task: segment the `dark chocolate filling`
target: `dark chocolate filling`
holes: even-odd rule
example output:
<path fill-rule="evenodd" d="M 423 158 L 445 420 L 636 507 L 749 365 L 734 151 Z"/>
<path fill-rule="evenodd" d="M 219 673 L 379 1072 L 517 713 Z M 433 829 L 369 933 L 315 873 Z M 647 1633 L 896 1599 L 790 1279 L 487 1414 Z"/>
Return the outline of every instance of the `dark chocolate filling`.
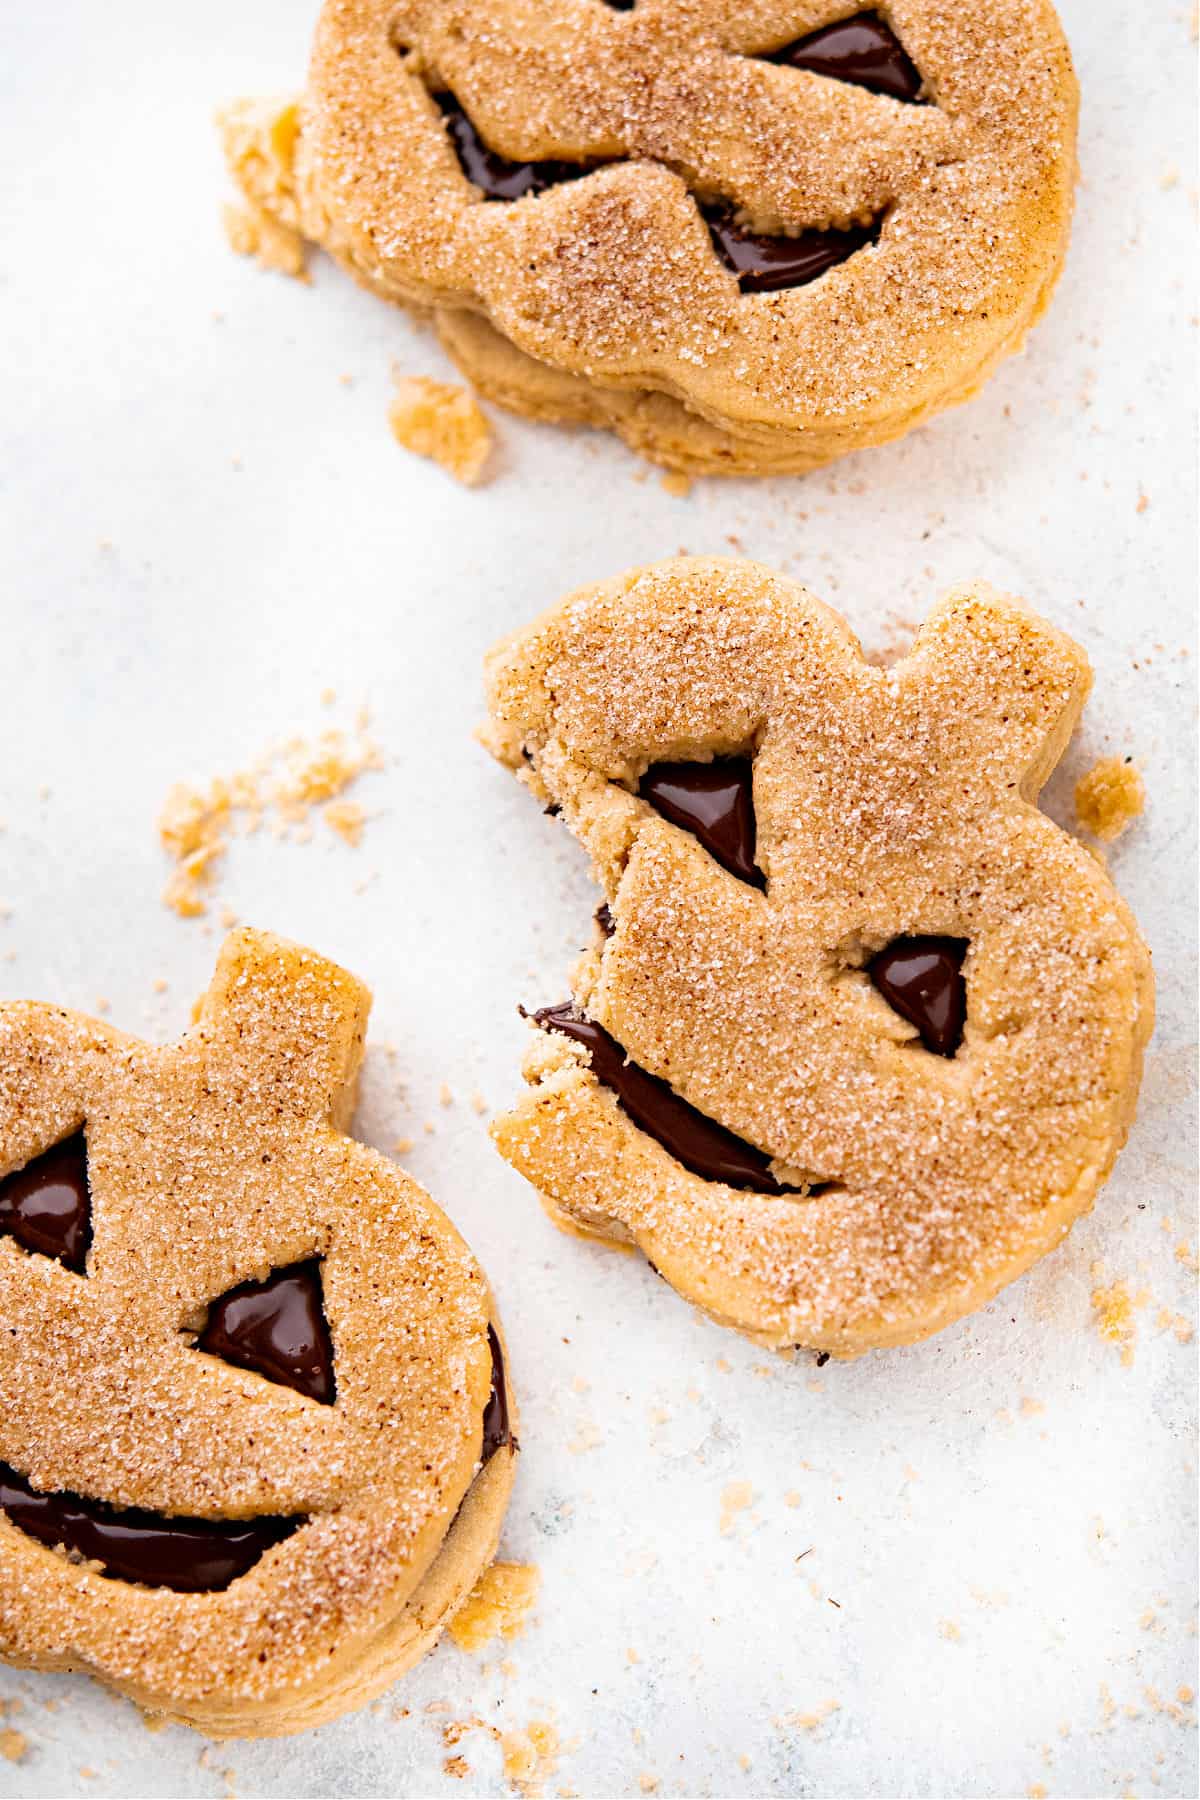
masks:
<path fill-rule="evenodd" d="M 922 78 L 893 31 L 877 13 L 867 11 L 817 30 L 770 54 L 766 60 L 836 79 L 903 102 L 915 103 L 921 99 Z"/>
<path fill-rule="evenodd" d="M 335 1398 L 333 1347 L 324 1313 L 319 1261 L 312 1259 L 273 1272 L 265 1282 L 242 1282 L 210 1305 L 206 1325 L 196 1341 L 199 1349 L 287 1386 L 319 1402 L 332 1405 Z"/>
<path fill-rule="evenodd" d="M 498 1336 L 493 1326 L 489 1323 L 488 1336 L 492 1360 L 492 1386 L 483 1417 L 481 1459 L 484 1464 L 500 1449 L 510 1445 L 515 1452 L 519 1447 L 512 1434 L 506 1380 L 502 1353 Z"/>
<path fill-rule="evenodd" d="M 101 1563 L 109 1577 L 182 1592 L 219 1592 L 252 1567 L 267 1550 L 287 1537 L 304 1522 L 303 1517 L 265 1517 L 243 1521 L 215 1521 L 172 1517 L 138 1509 L 118 1509 L 101 1502 L 65 1493 L 40 1493 L 7 1464 L 0 1463 L 0 1507 L 11 1523 L 51 1548 L 61 1546 L 80 1558 Z"/>
<path fill-rule="evenodd" d="M 737 223 L 727 206 L 703 208 L 715 249 L 727 268 L 737 275 L 742 293 L 777 291 L 809 283 L 879 238 L 881 219 L 868 226 L 839 230 L 806 230 L 795 236 L 780 236 L 752 233 Z"/>
<path fill-rule="evenodd" d="M 91 1233 L 91 1212 L 85 1133 L 81 1130 L 0 1180 L 0 1232 L 13 1236 L 26 1250 L 54 1257 L 75 1273 L 84 1274 Z"/>
<path fill-rule="evenodd" d="M 920 936 L 897 938 L 866 965 L 872 982 L 892 1007 L 918 1029 L 925 1047 L 936 1054 L 952 1058 L 961 1043 L 966 1013 L 966 986 L 960 970 L 969 945 L 967 940 L 946 937 Z"/>
<path fill-rule="evenodd" d="M 753 762 L 746 757 L 730 757 L 708 762 L 667 762 L 653 765 L 640 780 L 638 791 L 665 819 L 693 833 L 706 850 L 730 873 L 762 890 L 767 882 L 755 863 L 756 829 L 752 786 Z"/>
<path fill-rule="evenodd" d="M 771 291 L 807 284 L 878 238 L 881 219 L 867 227 L 844 230 L 808 230 L 796 236 L 769 236 L 750 233 L 737 224 L 726 203 L 701 208 L 716 252 L 728 268 L 737 275 L 742 293 Z M 600 161 L 511 161 L 490 149 L 456 97 L 445 90 L 435 95 L 465 176 L 480 189 L 486 202 L 511 202 L 585 176 L 604 164 Z"/>
<path fill-rule="evenodd" d="M 540 194 L 550 187 L 588 174 L 596 164 L 549 160 L 538 162 L 510 161 L 488 148 L 474 124 L 456 98 L 448 91 L 435 96 L 443 114 L 462 169 L 467 178 L 482 190 L 486 200 L 511 202 L 530 194 Z"/>
<path fill-rule="evenodd" d="M 623 1049 L 601 1026 L 581 1015 L 571 1003 L 541 1009 L 532 1016 L 542 1029 L 558 1032 L 585 1045 L 590 1052 L 592 1073 L 612 1091 L 628 1116 L 685 1167 L 704 1179 L 775 1196 L 787 1193 L 770 1172 L 768 1157 L 684 1101 L 667 1083 L 628 1061 Z"/>

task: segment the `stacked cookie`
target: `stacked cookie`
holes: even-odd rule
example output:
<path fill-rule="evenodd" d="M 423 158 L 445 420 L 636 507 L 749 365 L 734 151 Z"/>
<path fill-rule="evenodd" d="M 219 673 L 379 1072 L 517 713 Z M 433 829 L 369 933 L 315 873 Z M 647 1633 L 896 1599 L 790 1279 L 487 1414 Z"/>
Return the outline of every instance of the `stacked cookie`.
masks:
<path fill-rule="evenodd" d="M 642 453 L 685 472 L 799 472 L 894 436 L 974 391 L 1041 313 L 1062 263 L 1071 213 L 1077 95 L 1068 49 L 1047 0 L 896 0 L 883 17 L 814 1 L 642 0 L 634 7 L 593 0 L 327 0 L 318 25 L 307 90 L 292 125 L 237 107 L 225 116 L 226 147 L 236 176 L 259 211 L 320 244 L 385 298 L 434 311 L 444 344 L 482 393 L 531 416 L 610 426 Z"/>

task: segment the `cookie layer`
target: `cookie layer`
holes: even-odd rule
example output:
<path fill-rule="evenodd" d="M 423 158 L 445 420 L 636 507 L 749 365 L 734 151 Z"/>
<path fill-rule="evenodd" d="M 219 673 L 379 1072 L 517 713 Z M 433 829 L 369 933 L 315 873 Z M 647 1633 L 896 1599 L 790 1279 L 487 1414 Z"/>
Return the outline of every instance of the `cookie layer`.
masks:
<path fill-rule="evenodd" d="M 883 441 L 972 391 L 1037 318 L 1058 273 L 1068 233 L 1075 173 L 1076 87 L 1067 48 L 1048 0 L 894 0 L 885 27 L 920 80 L 919 104 L 899 77 L 887 92 L 834 39 L 851 21 L 831 3 L 646 0 L 625 11 L 587 0 L 506 0 L 485 9 L 457 0 L 328 0 L 321 15 L 296 143 L 294 191 L 280 205 L 278 179 L 230 143 L 234 171 L 257 204 L 290 220 L 392 300 L 477 313 L 523 356 L 595 391 L 667 397 L 693 421 L 741 439 L 740 468 L 812 467 L 848 450 Z M 772 292 L 740 268 L 739 237 L 767 238 Z M 675 430 L 658 431 L 654 454 L 678 467 L 700 467 Z M 627 408 L 595 399 L 590 416 L 628 434 Z M 533 411 L 532 380 L 512 382 L 509 402 Z"/>
<path fill-rule="evenodd" d="M 769 1159 L 781 1197 L 701 1179 L 631 1117 L 579 1041 L 539 1029 L 526 1059 L 530 1093 L 494 1130 L 501 1151 L 577 1229 L 636 1242 L 669 1282 L 716 1317 L 774 1345 L 801 1344 L 842 1354 L 921 1338 L 981 1303 L 1057 1243 L 1094 1198 L 1129 1127 L 1152 1016 L 1150 960 L 1134 923 L 1097 861 L 1037 809 L 1036 798 L 1077 720 L 1091 679 L 1081 650 L 1026 609 L 980 585 L 957 591 L 932 611 L 907 658 L 885 672 L 866 663 L 846 624 L 795 584 L 752 564 L 681 558 L 579 593 L 497 648 L 488 661 L 489 745 L 586 844 L 603 888 L 606 923 L 573 978 L 574 1001 L 647 1074 Z M 756 862 L 766 891 L 740 878 L 636 792 L 651 766 L 752 756 Z"/>
<path fill-rule="evenodd" d="M 429 1197 L 391 1162 L 345 1136 L 369 1004 L 368 990 L 330 962 L 267 935 L 243 930 L 228 938 L 195 1027 L 176 1045 L 158 1050 L 79 1015 L 29 1003 L 0 1006 L 0 1191 L 57 1144 L 84 1138 L 91 1232 L 84 1264 L 73 1267 L 0 1227 L 0 1458 L 36 1492 L 57 1497 L 88 1562 L 71 1558 L 0 1511 L 0 1652 L 18 1665 L 87 1670 L 150 1709 L 226 1736 L 295 1731 L 361 1702 L 421 1655 L 493 1553 L 516 1462 L 511 1430 L 494 1430 L 497 1337 L 485 1278 L 465 1244 Z M 184 1554 L 177 1518 L 197 1537 L 242 1522 L 266 1546 L 221 1582 L 192 1567 L 192 1592 L 170 1586 L 172 1553 Z M 150 1546 L 140 1565 L 130 1524 Z"/>

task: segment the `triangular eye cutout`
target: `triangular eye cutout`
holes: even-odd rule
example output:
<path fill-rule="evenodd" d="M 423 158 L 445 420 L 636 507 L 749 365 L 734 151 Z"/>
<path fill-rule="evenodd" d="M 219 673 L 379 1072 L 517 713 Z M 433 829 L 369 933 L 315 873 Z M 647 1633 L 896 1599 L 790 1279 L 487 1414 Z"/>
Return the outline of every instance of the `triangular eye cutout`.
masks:
<path fill-rule="evenodd" d="M 966 1012 L 966 985 L 960 970 L 969 945 L 964 939 L 928 936 L 898 938 L 874 957 L 867 967 L 872 982 L 894 1010 L 916 1027 L 926 1048 L 936 1054 L 953 1058 L 961 1042 Z"/>
<path fill-rule="evenodd" d="M 753 762 L 748 757 L 729 757 L 707 763 L 666 762 L 653 765 L 641 779 L 637 792 L 665 819 L 693 833 L 705 849 L 729 872 L 758 889 L 766 889 L 765 877 L 755 864 L 756 830 L 752 785 Z"/>
<path fill-rule="evenodd" d="M 827 76 L 903 102 L 916 103 L 921 99 L 922 78 L 893 31 L 877 13 L 866 11 L 817 30 L 769 55 L 765 60 Z"/>
<path fill-rule="evenodd" d="M 485 200 L 511 202 L 531 194 L 540 194 L 548 188 L 586 175 L 594 165 L 554 160 L 536 162 L 510 161 L 488 147 L 464 109 L 451 93 L 444 91 L 435 95 L 460 164 L 467 179 L 482 190 Z"/>
<path fill-rule="evenodd" d="M 11 1235 L 25 1250 L 54 1257 L 75 1273 L 84 1274 L 91 1237 L 91 1203 L 88 1182 L 86 1138 L 82 1129 L 0 1181 L 0 1233 Z"/>
<path fill-rule="evenodd" d="M 315 1258 L 273 1272 L 266 1281 L 241 1283 L 210 1304 L 207 1321 L 197 1340 L 197 1348 L 295 1390 L 323 1404 L 333 1404 L 335 1395 L 333 1348 L 324 1311 L 320 1264 Z"/>

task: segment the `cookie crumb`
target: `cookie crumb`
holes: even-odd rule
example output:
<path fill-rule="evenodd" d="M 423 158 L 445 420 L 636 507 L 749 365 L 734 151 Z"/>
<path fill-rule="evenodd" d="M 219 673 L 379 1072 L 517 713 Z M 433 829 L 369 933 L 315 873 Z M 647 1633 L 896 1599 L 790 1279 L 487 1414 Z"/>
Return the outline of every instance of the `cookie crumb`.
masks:
<path fill-rule="evenodd" d="M 1136 1308 L 1145 1303 L 1144 1294 L 1132 1294 L 1125 1280 L 1116 1280 L 1110 1286 L 1096 1285 L 1091 1296 L 1091 1302 L 1096 1318 L 1097 1329 L 1101 1337 L 1119 1347 L 1122 1366 L 1129 1367 L 1133 1364 L 1137 1326 L 1134 1314 Z"/>
<path fill-rule="evenodd" d="M 497 1635 L 508 1641 L 523 1634 L 536 1604 L 540 1581 L 540 1572 L 536 1565 L 500 1561 L 493 1564 L 480 1577 L 463 1605 L 448 1624 L 449 1634 L 458 1649 L 473 1653 L 485 1647 Z"/>
<path fill-rule="evenodd" d="M 1145 791 L 1141 775 L 1133 765 L 1111 755 L 1102 759 L 1077 782 L 1074 795 L 1076 815 L 1080 826 L 1105 842 L 1115 840 L 1144 809 Z"/>
<path fill-rule="evenodd" d="M 558 1764 L 559 1742 L 556 1728 L 548 1722 L 532 1721 L 525 1730 L 503 1734 L 501 1741 L 505 1777 L 531 1800 L 540 1791 L 542 1782 L 554 1773 Z"/>
<path fill-rule="evenodd" d="M 443 1770 L 445 1774 L 457 1779 L 464 1779 L 471 1774 L 471 1767 L 465 1758 L 459 1754 L 445 1759 L 443 1763 Z"/>
<path fill-rule="evenodd" d="M 798 1712 L 786 1715 L 782 1723 L 797 1727 L 810 1733 L 815 1732 L 835 1713 L 841 1710 L 840 1703 L 834 1699 L 829 1698 L 818 1704 L 812 1711 L 802 1713 Z"/>
<path fill-rule="evenodd" d="M 232 835 L 253 835 L 267 814 L 273 835 L 285 839 L 293 826 L 295 841 L 304 843 L 312 835 L 307 823 L 311 809 L 321 805 L 324 819 L 347 844 L 358 845 L 368 816 L 358 804 L 339 798 L 363 773 L 383 768 L 382 753 L 361 727 L 354 738 L 340 729 L 327 729 L 312 740 L 297 736 L 265 753 L 246 769 L 204 784 L 176 783 L 169 790 L 157 823 L 160 843 L 174 865 L 162 895 L 163 903 L 184 919 L 204 915 Z M 221 920 L 230 929 L 236 916 L 225 908 Z"/>
<path fill-rule="evenodd" d="M 263 270 L 280 273 L 305 283 L 312 281 L 306 266 L 306 244 L 300 233 L 276 220 L 267 212 L 249 205 L 227 203 L 222 209 L 222 222 L 228 245 L 238 255 L 254 258 Z"/>
<path fill-rule="evenodd" d="M 689 496 L 693 485 L 690 477 L 682 472 L 669 470 L 663 473 L 660 479 L 660 484 L 663 490 L 673 497 L 682 499 Z"/>
<path fill-rule="evenodd" d="M 357 847 L 361 839 L 366 821 L 366 815 L 362 807 L 354 801 L 340 800 L 329 802 L 323 809 L 322 817 L 327 825 L 352 847 Z"/>
<path fill-rule="evenodd" d="M 257 258 L 260 266 L 307 282 L 306 247 L 300 230 L 293 161 L 299 132 L 299 112 L 295 99 L 239 100 L 218 112 L 217 121 L 227 165 L 242 194 L 242 202 L 224 207 L 223 220 L 227 239 L 236 253 Z"/>
<path fill-rule="evenodd" d="M 737 1515 L 752 1504 L 754 1497 L 753 1485 L 747 1481 L 729 1483 L 724 1489 L 721 1496 L 720 1531 L 722 1535 L 731 1535 Z"/>
<path fill-rule="evenodd" d="M 469 389 L 458 384 L 442 383 L 429 377 L 395 375 L 396 391 L 389 410 L 389 420 L 394 437 L 403 447 L 438 464 L 466 486 L 476 485 L 481 479 L 493 445 L 492 429 Z"/>
<path fill-rule="evenodd" d="M 19 1763 L 25 1759 L 29 1749 L 29 1743 L 24 1734 L 14 1728 L 7 1728 L 0 1732 L 0 1756 L 12 1763 Z"/>

